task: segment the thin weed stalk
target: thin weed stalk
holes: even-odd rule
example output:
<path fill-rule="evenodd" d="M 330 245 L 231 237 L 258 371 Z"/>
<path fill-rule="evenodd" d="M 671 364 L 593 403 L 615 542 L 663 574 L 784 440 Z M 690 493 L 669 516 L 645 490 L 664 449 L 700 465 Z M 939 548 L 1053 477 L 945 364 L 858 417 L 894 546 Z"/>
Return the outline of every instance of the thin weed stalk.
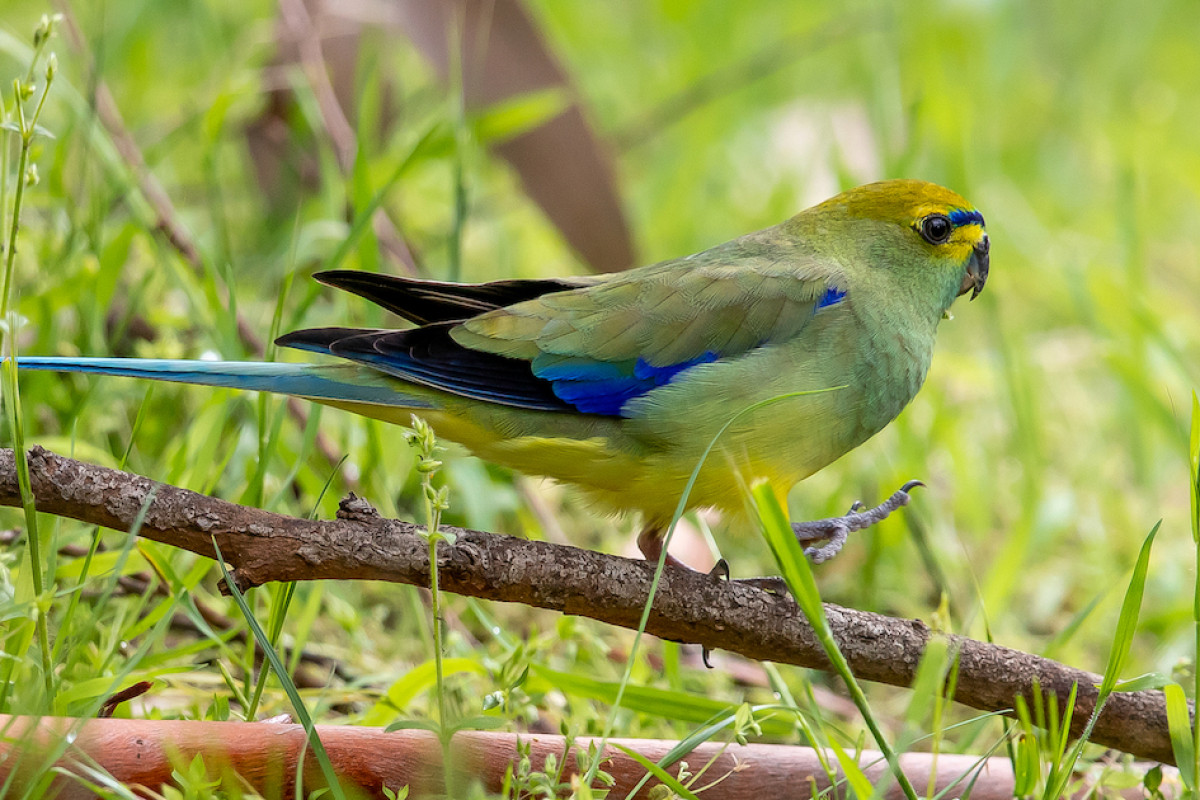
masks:
<path fill-rule="evenodd" d="M 1200 702 L 1200 398 L 1193 392 L 1191 428 L 1189 440 L 1189 470 L 1191 522 L 1191 527 L 1196 558 L 1194 598 L 1193 607 L 1193 620 L 1195 647 L 1193 658 L 1193 702 Z M 1192 732 L 1191 774 L 1194 778 L 1200 774 L 1200 713 L 1193 713 Z"/>
<path fill-rule="evenodd" d="M 433 429 L 425 420 L 413 415 L 412 430 L 405 433 L 409 443 L 418 450 L 418 459 L 415 468 L 420 476 L 426 526 L 424 533 L 428 546 L 432 625 L 435 672 L 435 692 L 438 709 L 437 732 L 442 751 L 443 778 L 448 791 L 451 780 L 449 742 L 456 729 L 448 720 L 447 713 L 443 658 L 444 637 L 437 562 L 437 543 L 444 540 L 453 545 L 454 536 L 439 529 L 442 513 L 449 508 L 449 494 L 447 486 L 436 488 L 433 484 L 434 477 L 443 464 L 433 456 L 439 449 Z"/>
<path fill-rule="evenodd" d="M 4 344 L 0 355 L 3 359 L 2 377 L 5 413 L 13 444 L 18 486 L 25 523 L 28 560 L 28 575 L 34 598 L 34 619 L 47 700 L 54 696 L 54 673 L 51 657 L 43 572 L 45 568 L 28 463 L 25 450 L 23 417 L 21 411 L 16 364 L 18 319 L 12 308 L 16 254 L 25 189 L 38 183 L 37 165 L 31 163 L 31 151 L 35 137 L 40 131 L 38 124 L 57 70 L 57 57 L 50 52 L 44 72 L 44 85 L 31 114 L 26 115 L 25 104 L 37 94 L 33 76 L 61 15 L 43 16 L 33 35 L 33 54 L 24 80 L 14 78 L 12 108 L 4 113 L 4 128 L 16 132 L 19 139 L 16 181 L 4 260 L 3 280 L 0 284 L 0 323 Z M 0 197 L 7 200 L 7 157 L 3 172 L 4 187 L 0 192 Z M 11 667 L 5 677 L 6 686 L 11 673 Z"/>

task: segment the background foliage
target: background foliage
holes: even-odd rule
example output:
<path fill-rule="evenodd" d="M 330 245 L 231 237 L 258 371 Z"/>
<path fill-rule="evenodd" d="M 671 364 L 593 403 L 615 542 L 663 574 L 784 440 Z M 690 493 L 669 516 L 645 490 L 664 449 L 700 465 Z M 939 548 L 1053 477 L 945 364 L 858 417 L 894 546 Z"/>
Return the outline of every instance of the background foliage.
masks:
<path fill-rule="evenodd" d="M 1180 0 L 1095 4 L 949 0 L 930 5 L 684 2 L 580 4 L 530 0 L 527 9 L 574 84 L 586 117 L 611 155 L 641 264 L 683 254 L 774 223 L 846 186 L 886 177 L 920 177 L 956 188 L 986 214 L 994 251 L 988 292 L 944 325 L 927 387 L 891 428 L 792 492 L 794 519 L 841 513 L 856 497 L 872 502 L 912 476 L 930 484 L 905 513 L 861 535 L 816 574 L 826 601 L 922 619 L 1098 671 L 1104 663 L 1124 585 L 1146 531 L 1162 517 L 1129 674 L 1190 668 L 1193 546 L 1188 532 L 1187 417 L 1200 366 L 1200 53 L 1194 46 L 1200 6 Z M 58 39 L 59 70 L 35 153 L 42 181 L 28 193 L 17 263 L 21 353 L 253 358 L 236 333 L 235 311 L 266 341 L 278 309 L 280 326 L 392 324 L 379 310 L 315 286 L 306 276 L 344 255 L 340 267 L 393 270 L 369 226 L 347 253 L 338 250 L 377 191 L 427 277 L 478 280 L 586 272 L 490 144 L 518 130 L 459 121 L 457 95 L 395 28 L 367 26 L 358 53 L 351 118 L 360 140 L 355 167 L 343 175 L 298 71 L 273 66 L 276 8 L 269 2 L 126 2 L 75 8 L 91 59 Z M 328 410 L 310 413 L 344 463 L 330 463 L 277 398 L 104 379 L 31 375 L 21 380 L 28 441 L 215 495 L 293 514 L 331 514 L 337 498 L 353 487 L 389 515 L 421 519 L 420 485 L 401 431 Z M 18 665 L 3 711 L 81 711 L 111 686 L 149 677 L 160 683 L 138 714 L 196 717 L 244 714 L 253 649 L 212 633 L 196 637 L 145 618 L 158 602 L 122 592 L 112 571 L 147 574 L 194 617 L 193 598 L 238 615 L 215 594 L 216 569 L 189 555 L 107 532 L 79 592 L 73 592 L 93 530 L 46 517 L 57 556 L 55 571 L 56 698 L 46 698 L 35 662 Z M 461 716 L 480 713 L 479 696 L 506 701 L 493 712 L 515 728 L 599 732 L 608 708 L 583 689 L 565 690 L 546 669 L 617 681 L 631 636 L 577 619 L 449 597 L 449 698 Z M 282 638 L 343 663 L 349 676 L 305 697 L 318 719 L 378 723 L 432 714 L 429 674 L 412 670 L 432 657 L 428 614 L 417 589 L 350 583 L 296 586 Z M 567 490 L 530 481 L 452 451 L 442 474 L 451 491 L 447 523 L 623 551 L 633 521 L 598 517 Z M 89 108 L 96 77 L 106 82 L 147 163 L 199 244 L 207 270 L 198 275 L 160 235 L 132 175 Z M 705 672 L 690 650 L 655 642 L 639 657 L 634 682 L 738 703 L 771 699 L 769 688 L 732 667 Z M 245 131 L 265 110 L 267 89 L 295 89 L 287 129 L 308 160 L 266 191 L 257 178 Z M 8 0 L 0 24 L 0 77 L 24 74 L 29 31 L 47 8 L 41 1 Z M 714 523 L 714 539 L 740 575 L 774 569 L 757 536 Z M 622 735 L 685 736 L 688 718 L 623 711 L 617 721 Z M 982 752 L 1000 731 L 994 721 L 949 732 L 945 748 Z M 879 711 L 900 720 L 904 694 L 871 687 Z M 788 669 L 782 678 L 798 697 L 825 680 Z M 287 710 L 287 698 L 269 683 L 258 714 Z M 457 174 L 467 199 L 465 223 L 454 218 Z M 2 511 L 3 527 L 21 525 L 16 512 Z M 265 619 L 268 592 L 252 598 Z M 9 619 L 28 612 L 11 599 Z"/>

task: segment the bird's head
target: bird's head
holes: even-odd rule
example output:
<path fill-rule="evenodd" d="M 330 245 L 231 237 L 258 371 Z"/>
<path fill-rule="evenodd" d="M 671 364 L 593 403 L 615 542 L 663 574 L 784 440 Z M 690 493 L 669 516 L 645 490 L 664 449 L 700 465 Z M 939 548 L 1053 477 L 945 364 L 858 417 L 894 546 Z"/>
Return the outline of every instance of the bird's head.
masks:
<path fill-rule="evenodd" d="M 958 296 L 970 292 L 973 300 L 983 289 L 989 273 L 989 242 L 982 214 L 960 195 L 938 185 L 918 180 L 889 180 L 861 186 L 843 193 L 809 210 L 818 220 L 831 221 L 838 220 L 865 231 L 866 245 L 873 262 L 879 264 L 894 263 L 895 256 L 902 256 L 900 260 L 954 278 Z"/>

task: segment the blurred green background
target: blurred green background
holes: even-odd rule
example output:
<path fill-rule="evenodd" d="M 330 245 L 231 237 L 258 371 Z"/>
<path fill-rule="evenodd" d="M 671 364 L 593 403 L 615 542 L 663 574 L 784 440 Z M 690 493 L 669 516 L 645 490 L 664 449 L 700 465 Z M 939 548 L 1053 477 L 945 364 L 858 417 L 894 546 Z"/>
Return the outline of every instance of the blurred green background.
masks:
<path fill-rule="evenodd" d="M 524 3 L 536 46 L 496 56 L 515 78 L 473 59 L 472 39 L 438 63 L 447 35 L 417 2 L 314 9 L 307 41 L 322 44 L 354 144 L 341 165 L 312 71 L 283 54 L 289 28 L 272 2 L 159 2 L 78 3 L 71 13 L 85 46 L 55 39 L 59 65 L 35 155 L 42 181 L 28 193 L 17 261 L 21 353 L 254 358 L 237 329 L 235 314 L 264 342 L 279 327 L 395 324 L 379 310 L 317 286 L 306 276 L 329 266 L 403 272 L 397 234 L 421 276 L 473 280 L 585 273 L 594 267 L 568 239 L 594 233 L 615 268 L 626 229 L 635 265 L 685 254 L 777 222 L 843 188 L 881 178 L 920 177 L 958 190 L 985 213 L 993 248 L 989 290 L 944 325 L 927 385 L 895 424 L 791 493 L 794 519 L 840 514 L 854 500 L 877 501 L 910 476 L 929 483 L 907 511 L 852 539 L 843 554 L 817 571 L 827 601 L 930 620 L 945 596 L 951 629 L 1100 671 L 1129 571 L 1145 533 L 1162 518 L 1129 674 L 1190 668 L 1193 545 L 1188 525 L 1187 427 L 1192 392 L 1200 383 L 1200 4 L 1183 1 L 1110 3 L 948 0 L 923 4 L 755 2 Z M 30 375 L 21 379 L 28 441 L 111 465 L 129 449 L 128 468 L 157 479 L 287 513 L 328 515 L 351 487 L 389 514 L 413 519 L 420 500 L 401 432 L 337 412 L 310 410 L 340 464 L 324 456 L 279 399 L 107 379 Z M 357 676 L 314 700 L 326 715 L 387 721 L 378 694 L 430 654 L 417 590 L 368 584 L 300 585 L 286 636 L 339 658 Z M 630 635 L 583 621 L 452 598 L 453 654 L 486 666 L 451 684 L 466 711 L 520 660 L 617 679 Z M 540 538 L 623 552 L 634 521 L 598 517 L 567 490 L 520 478 L 452 449 L 444 474 L 452 493 L 449 523 Z M 226 645 L 197 645 L 175 632 L 132 671 L 161 677 L 185 715 L 209 715 L 223 686 L 208 661 Z M 64 662 L 62 685 L 112 674 L 122 659 L 111 649 L 144 608 L 117 595 L 59 634 L 92 643 Z M 195 270 L 167 240 L 93 100 L 101 81 L 201 259 Z M 766 691 L 696 667 L 693 654 L 657 642 L 637 680 L 738 702 Z M 594 732 L 603 708 L 531 683 L 511 723 Z M 27 68 L 29 34 L 46 4 L 9 0 L 0 20 L 0 87 Z M 712 535 L 739 575 L 774 569 L 757 535 L 715 522 Z M 580 127 L 511 159 L 511 147 L 566 107 L 579 113 Z M 132 574 L 158 561 L 183 575 L 197 559 L 143 542 L 122 567 Z M 680 723 L 635 713 L 623 718 L 622 734 L 679 735 Z M 573 164 L 583 152 L 603 168 L 562 185 L 537 163 Z M 58 546 L 90 542 L 86 526 L 51 521 Z M 564 79 L 524 86 L 522 80 L 556 62 Z M 218 605 L 213 569 L 191 590 Z M 419 694 L 395 714 L 423 715 L 429 696 Z M 70 585 L 76 558 L 61 555 L 58 579 Z M 391 222 L 368 222 L 376 198 Z M 882 709 L 904 696 L 874 689 Z M 502 636 L 489 634 L 488 615 L 501 619 Z M 3 528 L 21 523 L 6 509 Z"/>

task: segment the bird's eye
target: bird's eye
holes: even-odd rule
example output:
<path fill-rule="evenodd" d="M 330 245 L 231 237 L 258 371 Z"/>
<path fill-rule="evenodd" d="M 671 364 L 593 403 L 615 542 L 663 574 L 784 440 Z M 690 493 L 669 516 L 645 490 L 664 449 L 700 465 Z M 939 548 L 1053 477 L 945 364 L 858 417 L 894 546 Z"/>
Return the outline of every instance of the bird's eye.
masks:
<path fill-rule="evenodd" d="M 953 226 L 949 218 L 940 214 L 935 214 L 927 217 L 920 223 L 920 234 L 928 241 L 933 244 L 942 244 L 949 240 L 953 230 Z"/>

